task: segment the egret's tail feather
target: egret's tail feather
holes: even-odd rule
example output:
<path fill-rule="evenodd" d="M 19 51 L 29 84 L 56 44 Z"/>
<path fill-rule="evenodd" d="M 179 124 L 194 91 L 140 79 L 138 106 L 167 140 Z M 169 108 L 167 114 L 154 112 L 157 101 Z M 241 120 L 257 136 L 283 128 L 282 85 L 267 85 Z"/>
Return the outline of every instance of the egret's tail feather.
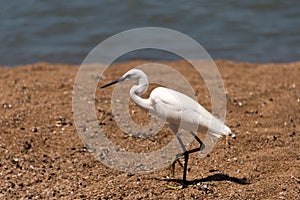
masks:
<path fill-rule="evenodd" d="M 222 122 L 218 120 L 213 120 L 212 125 L 210 129 L 210 133 L 215 136 L 219 138 L 222 138 L 220 137 L 225 136 L 231 134 L 231 129 Z"/>
<path fill-rule="evenodd" d="M 224 135 L 228 135 L 231 134 L 231 129 L 227 126 L 224 124 L 223 129 L 222 131 Z"/>

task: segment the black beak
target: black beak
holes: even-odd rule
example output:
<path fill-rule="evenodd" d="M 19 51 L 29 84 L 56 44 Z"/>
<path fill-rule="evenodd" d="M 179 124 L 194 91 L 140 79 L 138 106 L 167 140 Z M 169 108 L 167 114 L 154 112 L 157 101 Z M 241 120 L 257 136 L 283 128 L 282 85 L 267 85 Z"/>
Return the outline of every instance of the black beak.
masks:
<path fill-rule="evenodd" d="M 112 85 L 117 83 L 120 82 L 124 81 L 126 79 L 122 78 L 118 78 L 120 79 L 115 80 L 104 85 L 99 88 L 105 88 Z"/>

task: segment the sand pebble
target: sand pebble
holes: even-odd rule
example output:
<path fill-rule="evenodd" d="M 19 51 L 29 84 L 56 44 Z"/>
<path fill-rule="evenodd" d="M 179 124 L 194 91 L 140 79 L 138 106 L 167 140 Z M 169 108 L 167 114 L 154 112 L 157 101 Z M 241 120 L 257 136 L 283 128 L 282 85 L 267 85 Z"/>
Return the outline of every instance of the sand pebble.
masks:
<path fill-rule="evenodd" d="M 294 88 L 292 89 L 296 88 L 296 84 L 294 82 L 291 86 L 291 88 Z"/>
<path fill-rule="evenodd" d="M 4 103 L 3 106 L 3 108 L 7 108 L 8 109 L 12 108 L 12 104 L 8 103 Z"/>

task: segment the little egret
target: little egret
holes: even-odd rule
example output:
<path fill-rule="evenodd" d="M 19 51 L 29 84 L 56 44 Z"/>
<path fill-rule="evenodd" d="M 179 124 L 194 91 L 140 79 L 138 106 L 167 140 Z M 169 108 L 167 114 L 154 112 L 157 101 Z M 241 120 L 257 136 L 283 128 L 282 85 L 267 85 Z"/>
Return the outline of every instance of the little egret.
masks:
<path fill-rule="evenodd" d="M 141 98 L 141 95 L 147 91 L 149 84 L 148 79 L 145 73 L 138 69 L 131 69 L 120 78 L 102 86 L 99 88 L 104 88 L 117 83 L 120 82 L 133 80 L 138 82 L 138 85 L 133 85 L 130 91 L 130 96 L 137 105 L 143 109 L 148 110 L 152 113 L 154 113 L 168 122 L 169 126 L 174 133 L 184 153 L 178 155 L 172 164 L 174 169 L 175 161 L 183 154 L 184 156 L 184 162 L 183 183 L 186 183 L 186 173 L 189 154 L 203 149 L 204 145 L 193 131 L 198 131 L 202 127 L 207 128 L 209 133 L 219 138 L 225 135 L 229 135 L 231 132 L 230 128 L 226 126 L 223 122 L 216 118 L 198 103 L 191 98 L 174 90 L 163 87 L 156 87 L 151 93 L 148 99 Z M 178 129 L 183 129 L 188 130 L 199 143 L 200 147 L 193 150 L 187 151 L 183 142 L 178 133 Z"/>

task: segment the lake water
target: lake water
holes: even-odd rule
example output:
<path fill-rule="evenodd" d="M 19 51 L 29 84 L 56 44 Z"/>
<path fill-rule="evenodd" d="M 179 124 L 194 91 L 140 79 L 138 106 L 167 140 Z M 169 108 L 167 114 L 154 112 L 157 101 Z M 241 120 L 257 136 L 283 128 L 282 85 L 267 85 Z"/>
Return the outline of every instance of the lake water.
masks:
<path fill-rule="evenodd" d="M 70 1 L 46 0 L 26 0 L 22 1 L 12 0 L 8 1 L 0 0 L 0 65 L 8 65 L 12 66 L 42 61 L 60 63 L 80 64 L 93 48 L 108 37 L 131 28 L 153 26 L 173 29 L 188 35 L 200 43 L 214 59 L 225 59 L 252 62 L 287 62 L 300 60 L 300 1 L 294 0 L 282 0 L 224 1 L 166 1 L 154 0 L 150 1 L 132 0 L 117 1 L 113 0 L 91 0 L 87 1 L 77 0 Z M 176 59 L 176 57 L 155 52 L 149 54 L 141 52 L 132 53 L 128 56 L 124 56 L 123 60 L 141 59 L 168 60 Z"/>

